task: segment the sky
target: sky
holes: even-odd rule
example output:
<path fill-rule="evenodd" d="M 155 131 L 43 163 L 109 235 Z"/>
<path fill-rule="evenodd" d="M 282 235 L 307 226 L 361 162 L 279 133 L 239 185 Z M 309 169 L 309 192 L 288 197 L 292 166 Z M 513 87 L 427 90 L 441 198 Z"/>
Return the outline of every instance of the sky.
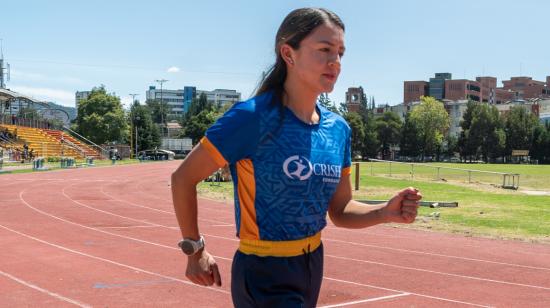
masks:
<path fill-rule="evenodd" d="M 242 99 L 251 97 L 262 73 L 274 62 L 274 38 L 279 25 L 289 12 L 299 7 L 325 7 L 338 14 L 346 25 L 345 41 L 346 53 L 342 61 L 342 71 L 334 90 L 328 97 L 336 103 L 344 102 L 347 87 L 363 86 L 368 97 L 373 96 L 377 104 L 397 104 L 403 101 L 403 80 L 427 80 L 437 72 L 451 72 L 454 79 L 474 79 L 478 76 L 496 76 L 500 87 L 502 80 L 521 75 L 544 81 L 550 74 L 550 39 L 548 18 L 550 2 L 542 0 L 511 1 L 507 0 L 472 0 L 450 1 L 414 0 L 356 1 L 352 0 L 324 1 L 250 1 L 246 0 L 218 1 L 125 1 L 1 0 L 0 35 L 5 60 L 11 65 L 11 79 L 7 84 L 8 88 L 41 100 L 52 101 L 67 106 L 75 106 L 74 92 L 102 85 L 110 92 L 115 93 L 127 105 L 131 100 L 129 93 L 138 93 L 137 100 L 145 101 L 145 91 L 159 79 L 167 79 L 164 89 L 181 89 L 185 86 L 196 86 L 199 90 L 234 89 L 242 93 Z"/>

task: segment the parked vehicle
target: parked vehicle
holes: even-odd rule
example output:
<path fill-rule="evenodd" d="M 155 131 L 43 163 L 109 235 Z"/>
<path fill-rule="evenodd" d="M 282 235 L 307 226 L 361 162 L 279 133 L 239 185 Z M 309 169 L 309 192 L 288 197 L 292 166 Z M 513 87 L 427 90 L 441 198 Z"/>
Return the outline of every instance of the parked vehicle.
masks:
<path fill-rule="evenodd" d="M 138 158 L 141 160 L 173 160 L 175 156 L 175 153 L 171 151 L 159 149 L 154 149 L 150 150 L 145 150 L 138 153 Z"/>

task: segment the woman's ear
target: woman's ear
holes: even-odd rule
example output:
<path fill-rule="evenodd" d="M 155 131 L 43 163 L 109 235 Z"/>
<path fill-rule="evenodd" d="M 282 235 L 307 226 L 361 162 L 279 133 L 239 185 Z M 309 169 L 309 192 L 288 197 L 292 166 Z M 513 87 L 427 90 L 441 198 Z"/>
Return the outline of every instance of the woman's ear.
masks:
<path fill-rule="evenodd" d="M 281 56 L 283 59 L 287 64 L 288 65 L 293 66 L 294 64 L 294 51 L 290 45 L 286 44 L 282 44 L 280 48 L 280 52 Z"/>

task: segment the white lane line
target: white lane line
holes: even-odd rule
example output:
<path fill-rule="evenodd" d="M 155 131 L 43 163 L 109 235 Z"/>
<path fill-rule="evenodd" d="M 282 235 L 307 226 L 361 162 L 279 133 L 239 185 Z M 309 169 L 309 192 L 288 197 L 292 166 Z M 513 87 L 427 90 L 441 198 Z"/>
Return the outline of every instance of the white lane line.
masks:
<path fill-rule="evenodd" d="M 416 271 L 426 272 L 436 274 L 449 276 L 461 278 L 466 279 L 471 279 L 481 281 L 510 285 L 533 288 L 545 290 L 550 290 L 550 288 L 546 287 L 526 284 L 516 283 L 501 280 L 497 280 L 465 275 L 456 274 L 425 269 L 388 264 L 380 262 L 349 258 L 326 254 L 327 257 L 329 257 L 364 263 L 376 264 L 391 267 Z M 115 214 L 102 210 L 98 210 L 98 211 L 107 213 L 115 216 L 124 218 L 136 221 L 139 221 L 143 223 L 156 225 L 157 224 L 150 223 L 145 221 L 137 220 L 128 217 Z M 65 187 L 62 192 L 65 196 Z M 72 200 L 80 205 L 82 203 Z M 216 237 L 205 233 L 204 235 Z M 218 237 L 224 239 L 228 239 L 230 238 Z M 88 206 L 82 205 L 88 208 L 92 208 Z M 166 227 L 168 226 L 158 225 L 156 226 L 161 226 Z"/>
<path fill-rule="evenodd" d="M 87 226 L 70 221 L 64 219 L 51 214 L 45 212 L 33 207 L 21 197 L 24 191 L 21 191 L 20 196 L 21 200 L 28 207 L 42 214 L 64 222 L 84 228 L 99 232 L 113 236 L 135 241 L 138 242 L 152 245 L 154 246 L 177 250 L 175 247 L 168 246 L 135 238 L 121 235 L 114 233 Z M 324 279 L 332 280 L 350 284 L 370 287 L 378 289 L 391 291 L 399 293 L 408 293 L 423 297 L 437 299 L 445 301 L 468 304 L 470 305 L 482 307 L 490 307 L 481 305 L 470 303 L 449 299 L 405 291 L 399 290 L 390 289 L 372 285 L 363 284 L 355 282 L 332 278 L 328 277 L 324 277 Z M 230 238 L 219 236 L 204 234 L 205 235 L 211 237 L 223 239 L 231 241 L 238 242 L 239 240 L 234 238 Z M 225 261 L 232 262 L 232 258 L 228 258 L 220 256 L 212 255 L 216 258 Z"/>
<path fill-rule="evenodd" d="M 445 298 L 433 296 L 428 295 L 419 293 L 405 291 L 386 288 L 376 286 L 372 285 L 355 282 L 348 281 L 329 277 L 324 277 L 324 279 L 339 282 L 346 283 L 359 286 L 368 287 L 383 290 L 395 292 L 400 293 L 407 293 L 411 295 L 415 295 L 416 296 L 429 298 L 443 301 L 456 303 L 474 306 L 478 307 L 491 308 L 492 306 L 477 304 Z"/>
<path fill-rule="evenodd" d="M 407 270 L 424 272 L 429 273 L 461 278 L 465 279 L 469 279 L 500 284 L 510 285 L 524 287 L 546 290 L 550 291 L 550 287 L 546 287 L 534 285 L 524 284 L 492 279 L 476 277 L 474 276 L 463 275 L 444 272 L 430 270 L 419 268 L 409 267 L 379 262 L 345 257 L 333 255 L 325 254 L 325 256 L 337 259 L 365 263 L 380 265 L 390 267 Z"/>
<path fill-rule="evenodd" d="M 400 297 L 410 295 L 410 293 L 400 293 L 402 294 L 398 294 L 392 295 L 379 297 L 360 300 L 348 302 L 337 304 L 322 306 L 318 308 L 328 308 L 341 307 L 354 305 L 362 303 L 378 301 L 388 299 Z"/>
<path fill-rule="evenodd" d="M 496 283 L 533 288 L 546 290 L 550 290 L 550 288 L 541 286 L 531 285 L 491 279 L 472 276 L 449 273 L 418 268 L 408 267 L 367 260 L 349 258 L 326 254 L 326 256 L 334 258 L 341 259 L 358 262 L 374 264 L 403 269 L 425 272 L 436 274 L 449 276 L 461 278 L 466 279 L 470 279 L 489 282 Z M 111 215 L 156 226 L 160 226 L 165 228 L 169 228 L 171 227 L 156 224 L 145 221 L 139 220 L 105 211 L 93 208 L 86 205 L 77 201 L 73 200 L 65 194 L 65 189 L 68 187 L 64 187 L 62 192 L 66 197 L 76 203 L 88 208 L 92 209 Z M 204 235 L 215 237 L 215 236 L 204 233 Z M 224 239 L 230 239 L 223 237 L 217 237 Z M 73 185 L 72 183 L 69 187 Z"/>
<path fill-rule="evenodd" d="M 550 271 L 550 268 L 532 266 L 510 263 L 495 261 L 464 257 L 442 254 L 433 253 L 420 251 L 403 249 L 381 246 L 375 245 L 361 244 L 350 242 L 346 242 L 364 246 L 383 249 L 406 252 L 416 253 L 420 254 L 451 258 L 472 261 L 496 264 L 503 265 L 540 270 L 546 270 Z M 332 224 L 327 224 L 326 230 L 332 230 L 344 233 L 355 233 L 369 236 L 370 235 L 378 237 L 401 238 L 405 238 L 410 239 L 410 236 L 403 236 L 383 233 L 381 232 L 366 231 L 365 229 L 361 230 L 347 229 L 333 226 Z M 542 255 L 550 255 L 550 254 L 543 252 L 530 252 L 514 250 L 514 253 L 518 253 L 541 256 Z M 204 206 L 199 209 L 203 209 L 219 212 L 234 214 L 234 212 L 223 209 L 208 208 Z M 226 204 L 219 200 L 206 197 L 199 197 L 202 199 L 215 202 L 224 207 Z M 483 248 L 483 246 L 477 245 L 467 245 L 473 249 Z M 429 232 L 424 230 L 418 230 L 410 228 L 402 228 L 407 230 Z M 323 241 L 327 238 L 323 237 Z"/>
<path fill-rule="evenodd" d="M 192 282 L 161 274 L 154 272 L 149 271 L 144 269 L 121 263 L 111 260 L 92 255 L 75 250 L 40 239 L 12 229 L 8 227 L 4 226 L 0 224 L 0 228 L 4 229 L 22 236 L 36 241 L 59 249 L 79 255 L 91 258 L 97 260 L 115 265 L 136 271 L 148 274 L 170 280 L 197 287 L 210 289 L 210 290 L 226 294 L 230 294 L 230 292 L 223 290 L 211 287 L 206 287 L 200 286 Z"/>
<path fill-rule="evenodd" d="M 472 258 L 441 254 L 426 252 L 414 250 L 403 249 L 390 247 L 385 247 L 376 245 L 353 242 L 334 239 L 323 237 L 323 241 L 335 242 L 354 245 L 357 246 L 376 248 L 380 249 L 396 251 L 410 253 L 441 257 L 448 258 L 479 262 L 516 267 L 525 268 L 539 270 L 543 270 L 550 271 L 550 268 L 532 266 L 510 263 L 494 261 Z"/>
<path fill-rule="evenodd" d="M 168 211 L 150 207 L 142 205 L 132 202 L 120 199 L 113 196 L 107 193 L 103 190 L 104 185 L 101 185 L 100 188 L 101 193 L 113 199 L 113 200 L 110 201 L 115 201 L 127 204 L 133 207 L 137 207 L 146 209 L 171 215 L 175 215 L 175 211 Z M 220 224 L 222 224 L 226 225 L 227 223 L 224 221 L 214 220 L 210 219 L 198 218 L 198 220 L 203 221 Z M 69 197 L 68 195 L 68 199 L 72 201 L 77 201 Z M 199 208 L 200 211 L 203 208 Z"/>
<path fill-rule="evenodd" d="M 136 225 L 134 226 L 98 226 L 98 228 L 105 229 L 125 229 L 142 228 L 156 228 L 159 226 L 147 225 Z M 175 226 L 174 228 L 176 228 Z"/>
<path fill-rule="evenodd" d="M 175 249 L 175 248 L 168 246 L 151 242 L 145 241 L 140 239 L 124 236 L 90 227 L 69 221 L 64 219 L 42 211 L 33 207 L 25 201 L 24 201 L 22 197 L 23 190 L 20 194 L 21 200 L 30 208 L 47 216 L 75 225 L 107 234 L 136 241 L 138 242 L 145 243 L 160 247 Z M 239 241 L 235 239 L 219 236 L 204 234 L 204 235 L 227 240 L 234 241 Z M 440 299 L 445 300 L 444 298 L 440 298 L 432 296 L 409 292 L 409 293 L 414 294 L 420 296 Z M 231 258 L 226 258 L 219 256 L 213 256 L 226 261 L 231 261 Z M 393 290 L 396 292 L 403 293 L 408 291 L 397 290 Z M 360 262 L 370 262 L 372 261 L 358 260 L 354 260 Z M 350 281 L 338 280 L 343 281 L 349 283 L 358 284 Z M 388 264 L 380 264 L 384 265 L 393 266 Z M 410 269 L 409 267 L 404 269 Z M 453 299 L 448 301 L 454 301 Z M 447 274 L 446 272 L 442 274 Z M 386 289 L 382 288 L 378 287 L 381 289 Z M 480 307 L 485 307 L 484 305 Z"/>
<path fill-rule="evenodd" d="M 180 249 L 176 247 L 164 245 L 132 237 L 122 235 L 115 233 L 110 232 L 93 227 L 88 226 L 71 221 L 65 219 L 43 211 L 39 209 L 34 207 L 24 200 L 22 196 L 25 190 L 20 192 L 20 198 L 23 203 L 29 208 L 43 215 L 60 221 L 80 227 L 86 229 L 102 233 L 121 238 L 155 246 L 179 251 Z M 219 257 L 217 258 L 224 259 L 229 261 L 233 260 L 227 258 Z M 210 236 L 213 237 L 218 237 L 216 236 Z"/>
<path fill-rule="evenodd" d="M 2 275 L 19 283 L 25 286 L 46 294 L 50 296 L 58 299 L 62 301 L 70 303 L 80 307 L 87 307 L 85 308 L 92 307 L 92 306 L 63 296 L 51 291 L 42 288 L 11 275 L 0 270 L 0 275 Z"/>

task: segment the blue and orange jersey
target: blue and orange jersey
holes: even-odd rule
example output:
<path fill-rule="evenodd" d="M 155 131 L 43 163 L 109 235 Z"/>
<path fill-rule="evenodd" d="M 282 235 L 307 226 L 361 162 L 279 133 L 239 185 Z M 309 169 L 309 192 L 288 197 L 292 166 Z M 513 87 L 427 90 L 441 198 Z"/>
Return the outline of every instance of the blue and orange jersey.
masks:
<path fill-rule="evenodd" d="M 229 164 L 234 185 L 237 234 L 240 239 L 268 241 L 291 241 L 310 237 L 319 233 L 326 225 L 326 216 L 329 203 L 343 174 L 350 173 L 351 158 L 350 147 L 350 128 L 343 118 L 318 104 L 317 109 L 320 117 L 319 124 L 307 124 L 297 118 L 290 109 L 272 103 L 272 93 L 266 93 L 245 101 L 237 103 L 209 128 L 201 142 L 220 167 Z"/>

